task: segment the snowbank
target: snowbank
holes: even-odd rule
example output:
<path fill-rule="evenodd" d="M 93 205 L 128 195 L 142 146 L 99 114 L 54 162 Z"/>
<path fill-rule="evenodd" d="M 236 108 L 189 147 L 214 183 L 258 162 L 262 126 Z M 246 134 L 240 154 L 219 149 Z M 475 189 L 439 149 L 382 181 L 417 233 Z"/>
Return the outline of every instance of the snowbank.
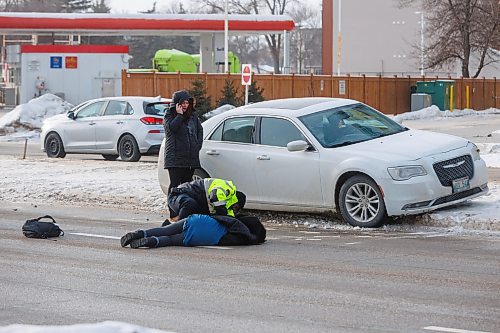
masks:
<path fill-rule="evenodd" d="M 58 114 L 65 113 L 71 109 L 74 106 L 55 95 L 48 93 L 37 98 L 31 99 L 28 103 L 22 104 L 18 106 L 7 114 L 0 118 L 0 135 L 9 133 L 32 131 L 36 131 L 40 129 L 45 119 Z"/>

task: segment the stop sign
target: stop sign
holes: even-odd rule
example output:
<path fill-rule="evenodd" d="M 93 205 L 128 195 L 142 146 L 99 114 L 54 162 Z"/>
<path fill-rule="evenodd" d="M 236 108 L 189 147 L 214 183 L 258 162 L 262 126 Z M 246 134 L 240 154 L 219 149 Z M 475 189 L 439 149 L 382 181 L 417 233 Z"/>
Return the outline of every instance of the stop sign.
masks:
<path fill-rule="evenodd" d="M 242 64 L 242 85 L 250 85 L 251 83 L 251 74 L 252 76 L 251 68 L 251 64 Z"/>

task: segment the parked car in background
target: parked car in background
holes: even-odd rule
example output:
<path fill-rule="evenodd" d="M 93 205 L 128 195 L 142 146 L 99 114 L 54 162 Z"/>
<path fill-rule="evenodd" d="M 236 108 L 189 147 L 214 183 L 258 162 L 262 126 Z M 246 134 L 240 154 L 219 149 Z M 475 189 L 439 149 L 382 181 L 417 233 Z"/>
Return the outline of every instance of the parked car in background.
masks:
<path fill-rule="evenodd" d="M 376 110 L 356 100 L 328 98 L 298 98 L 267 101 L 240 107 L 217 115 L 204 122 L 204 142 L 200 154 L 202 168 L 194 172 L 197 178 L 214 177 L 232 180 L 247 196 L 246 208 L 286 211 L 316 212 L 337 210 L 345 221 L 354 226 L 367 227 L 379 227 L 389 217 L 423 213 L 458 203 L 488 193 L 487 170 L 475 144 L 463 138 L 450 135 L 410 129 L 402 126 Z M 169 184 L 168 173 L 163 168 L 163 149 L 159 150 L 158 173 L 161 189 L 166 193 Z"/>
<path fill-rule="evenodd" d="M 69 153 L 100 154 L 107 160 L 116 160 L 119 156 L 122 161 L 137 162 L 142 155 L 157 154 L 164 136 L 163 117 L 171 99 L 147 97 L 130 96 L 101 98 L 87 101 L 75 107 L 66 114 L 56 115 L 45 120 L 42 126 L 41 137 L 41 149 L 46 152 L 48 157 L 63 158 Z"/>

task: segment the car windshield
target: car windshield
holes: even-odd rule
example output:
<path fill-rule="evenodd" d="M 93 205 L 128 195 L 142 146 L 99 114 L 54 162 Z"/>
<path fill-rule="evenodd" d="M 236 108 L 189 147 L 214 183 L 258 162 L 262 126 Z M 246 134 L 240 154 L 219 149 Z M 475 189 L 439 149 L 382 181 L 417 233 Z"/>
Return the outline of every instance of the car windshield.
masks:
<path fill-rule="evenodd" d="M 299 117 L 299 119 L 308 129 L 320 143 L 324 148 L 333 148 L 357 143 L 401 132 L 407 129 L 381 113 L 361 103 L 358 103 L 325 110 Z"/>
<path fill-rule="evenodd" d="M 169 107 L 169 103 L 164 102 L 148 103 L 144 102 L 144 110 L 145 114 L 163 117 L 168 109 Z"/>

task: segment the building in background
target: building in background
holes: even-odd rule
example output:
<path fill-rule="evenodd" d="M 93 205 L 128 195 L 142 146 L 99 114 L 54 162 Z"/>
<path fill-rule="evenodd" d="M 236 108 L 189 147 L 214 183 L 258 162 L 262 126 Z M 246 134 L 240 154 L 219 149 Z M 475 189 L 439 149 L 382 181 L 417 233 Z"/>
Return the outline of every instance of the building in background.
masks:
<path fill-rule="evenodd" d="M 72 104 L 77 104 L 86 100 L 102 97 L 117 96 L 121 95 L 121 71 L 128 68 L 128 46 L 121 45 L 20 45 L 21 68 L 20 103 L 25 103 L 34 97 L 38 97 L 48 92 L 58 95 Z"/>
<path fill-rule="evenodd" d="M 333 57 L 326 60 L 332 61 L 333 75 L 375 75 L 390 76 L 394 75 L 403 76 L 421 76 L 422 59 L 420 51 L 422 36 L 422 21 L 425 30 L 425 13 L 420 12 L 419 6 L 414 7 L 398 8 L 398 0 L 324 0 L 323 9 L 332 10 L 331 16 L 323 16 L 323 20 L 333 19 L 327 27 L 333 28 L 333 33 L 329 34 L 330 41 L 323 42 L 323 46 L 332 45 Z M 458 62 L 456 66 L 438 70 L 430 70 L 424 69 L 425 76 L 444 76 L 461 77 L 461 68 Z M 480 77 L 500 77 L 500 63 L 483 68 Z M 423 60 L 425 66 L 425 54 Z"/>

